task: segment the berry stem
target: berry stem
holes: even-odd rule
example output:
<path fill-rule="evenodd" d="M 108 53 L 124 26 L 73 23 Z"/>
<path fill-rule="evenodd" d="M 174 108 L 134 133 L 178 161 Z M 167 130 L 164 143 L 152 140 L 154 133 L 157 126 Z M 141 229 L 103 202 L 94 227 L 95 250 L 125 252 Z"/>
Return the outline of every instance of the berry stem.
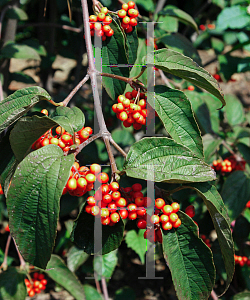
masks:
<path fill-rule="evenodd" d="M 190 188 L 189 186 L 181 186 L 177 188 L 170 191 L 169 190 L 169 194 L 173 194 L 183 189 Z"/>
<path fill-rule="evenodd" d="M 104 296 L 104 299 L 107 300 L 109 299 L 108 292 L 107 288 L 106 281 L 105 277 L 102 276 L 101 283 L 102 283 L 102 287 Z"/>
<path fill-rule="evenodd" d="M 4 256 L 4 259 L 2 265 L 1 264 L 0 269 L 3 269 L 4 271 L 7 270 L 7 259 L 10 243 L 11 239 L 11 235 L 9 234 L 6 244 Z"/>
<path fill-rule="evenodd" d="M 166 85 L 167 87 L 172 88 L 172 87 L 169 82 L 168 78 L 166 77 L 163 71 L 159 69 L 160 70 L 158 70 L 162 80 Z"/>
<path fill-rule="evenodd" d="M 117 171 L 117 167 L 115 162 L 114 155 L 113 155 L 110 143 L 110 137 L 109 135 L 105 135 L 102 137 L 106 147 L 108 154 L 110 162 L 112 173 L 113 174 L 115 174 Z"/>
<path fill-rule="evenodd" d="M 219 299 L 217 295 L 213 289 L 211 293 L 211 298 L 214 300 L 218 300 Z"/>
<path fill-rule="evenodd" d="M 83 143 L 78 146 L 78 148 L 74 151 L 73 149 L 73 151 L 75 155 L 75 156 L 79 153 L 80 153 L 82 149 L 88 145 L 88 144 L 92 142 L 96 139 L 102 137 L 102 133 L 100 131 L 99 133 L 91 137 L 87 140 L 83 142 Z"/>
<path fill-rule="evenodd" d="M 101 295 L 102 293 L 98 279 L 96 271 L 94 271 L 94 275 L 97 292 L 98 291 Z"/>
<path fill-rule="evenodd" d="M 70 93 L 64 100 L 63 102 L 63 106 L 67 106 L 69 102 L 80 88 L 85 84 L 90 77 L 88 73 L 78 84 Z"/>
<path fill-rule="evenodd" d="M 114 141 L 112 137 L 110 137 L 110 141 L 113 146 L 126 158 L 127 155 L 125 151 Z"/>

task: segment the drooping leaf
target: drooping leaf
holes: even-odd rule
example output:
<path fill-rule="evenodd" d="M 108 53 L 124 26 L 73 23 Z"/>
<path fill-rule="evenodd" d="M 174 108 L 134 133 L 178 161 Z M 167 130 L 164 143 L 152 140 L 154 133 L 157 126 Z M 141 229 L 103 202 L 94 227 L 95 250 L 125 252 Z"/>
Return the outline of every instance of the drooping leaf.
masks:
<path fill-rule="evenodd" d="M 10 19 L 16 19 L 21 20 L 23 21 L 28 20 L 28 16 L 26 12 L 22 9 L 17 7 L 12 7 L 8 9 L 6 13 L 6 17 Z"/>
<path fill-rule="evenodd" d="M 137 6 L 141 7 L 145 10 L 150 12 L 154 10 L 155 5 L 153 0 L 143 1 L 145 0 L 137 0 L 135 1 L 136 5 L 139 5 Z"/>
<path fill-rule="evenodd" d="M 245 207 L 250 198 L 250 179 L 248 175 L 243 171 L 235 171 L 231 174 L 230 174 L 226 181 L 224 182 L 223 187 L 221 193 L 222 198 L 228 211 L 229 216 L 231 220 L 232 221 L 236 219 L 243 210 Z"/>
<path fill-rule="evenodd" d="M 197 86 L 205 89 L 212 94 L 218 98 L 221 102 L 223 106 L 226 104 L 224 98 L 217 81 L 204 69 L 202 68 L 190 58 L 181 54 L 181 53 L 168 49 L 161 49 L 150 53 L 148 56 L 143 58 L 143 64 L 153 65 L 157 68 L 163 70 L 163 71 L 179 77 L 184 79 L 192 83 Z"/>
<path fill-rule="evenodd" d="M 244 113 L 244 109 L 242 104 L 238 98 L 236 96 L 232 95 L 226 95 L 225 98 L 227 104 L 225 107 L 226 114 L 228 122 L 231 126 L 234 126 L 243 123 L 245 120 Z"/>
<path fill-rule="evenodd" d="M 89 255 L 82 250 L 76 247 L 77 246 L 72 246 L 69 250 L 67 254 L 67 265 L 70 271 L 73 272 L 74 272 L 88 259 Z"/>
<path fill-rule="evenodd" d="M 131 65 L 133 65 L 135 62 L 137 58 L 138 42 L 138 40 L 137 31 L 135 27 L 134 30 L 131 32 L 126 34 L 126 44 L 128 48 L 128 63 Z"/>
<path fill-rule="evenodd" d="M 102 294 L 101 296 L 96 289 L 90 285 L 88 284 L 84 284 L 83 287 L 85 295 L 86 300 L 103 300 Z"/>
<path fill-rule="evenodd" d="M 147 250 L 147 245 L 146 240 L 145 240 L 143 235 L 145 230 L 139 230 L 138 235 L 137 232 L 134 230 L 130 230 L 126 235 L 125 240 L 127 244 L 127 246 L 136 252 L 140 258 L 140 259 L 143 265 L 145 262 L 145 254 Z"/>
<path fill-rule="evenodd" d="M 0 162 L 0 175 L 2 174 L 5 169 L 8 165 L 9 163 L 13 158 L 13 152 L 11 148 L 10 141 L 9 143 L 10 129 L 2 139 L 1 138 L 0 145 L 0 157 L 5 159 L 1 159 Z"/>
<path fill-rule="evenodd" d="M 66 107 L 57 107 L 51 118 L 61 126 L 72 135 L 76 132 L 82 129 L 85 123 L 85 117 L 82 111 L 77 107 L 70 108 Z"/>
<path fill-rule="evenodd" d="M 7 270 L 2 273 L 0 273 L 0 300 L 24 300 L 26 299 L 27 289 L 24 282 L 25 276 L 26 278 L 25 272 L 21 271 L 18 269 L 14 267 L 9 267 Z"/>
<path fill-rule="evenodd" d="M 200 65 L 201 65 L 201 59 L 196 49 L 190 41 L 184 36 L 178 33 L 174 33 L 170 34 L 163 34 L 159 37 L 159 41 L 160 41 L 168 48 L 181 53 L 182 54 L 191 58 Z"/>
<path fill-rule="evenodd" d="M 247 12 L 246 7 L 243 7 L 238 5 L 234 5 L 234 6 L 224 8 L 218 16 L 217 19 L 216 26 L 217 30 L 223 31 L 224 30 L 228 28 L 233 29 L 240 29 L 245 27 L 249 25 L 250 21 L 250 17 L 248 13 Z"/>
<path fill-rule="evenodd" d="M 239 150 L 243 157 L 249 165 L 250 163 L 250 147 L 242 143 L 238 143 L 237 146 L 238 150 Z M 248 138 L 249 140 L 249 135 Z"/>
<path fill-rule="evenodd" d="M 8 42 L 8 43 L 4 45 L 0 52 L 0 58 L 7 58 L 28 59 L 41 60 L 41 59 L 39 55 L 33 48 L 26 45 L 19 44 L 12 42 Z"/>
<path fill-rule="evenodd" d="M 236 220 L 233 229 L 233 237 L 235 242 L 239 245 L 240 245 L 248 240 L 248 237 L 250 233 L 250 224 L 248 220 L 244 216 L 240 215 Z"/>
<path fill-rule="evenodd" d="M 158 27 L 165 31 L 170 33 L 174 33 L 178 32 L 179 22 L 180 21 L 176 18 L 171 16 L 165 15 L 159 15 L 158 22 Z"/>
<path fill-rule="evenodd" d="M 46 116 L 41 117 L 35 115 L 31 117 L 24 117 L 19 120 L 12 130 L 10 135 L 10 139 L 11 147 L 15 155 L 16 159 L 20 162 L 25 156 L 31 145 L 48 130 L 53 127 L 57 125 L 57 123 Z"/>
<path fill-rule="evenodd" d="M 7 166 L 1 175 L 1 182 L 2 186 L 5 196 L 6 197 L 7 197 L 8 191 L 12 177 L 13 176 L 18 165 L 18 161 L 16 160 L 14 156 L 13 156 L 11 160 L 9 162 Z"/>
<path fill-rule="evenodd" d="M 196 23 L 192 17 L 188 14 L 175 6 L 171 5 L 168 5 L 164 7 L 164 9 L 159 12 L 159 15 L 165 15 L 170 16 L 176 18 L 181 22 L 192 27 L 197 31 L 198 31 L 198 28 Z"/>
<path fill-rule="evenodd" d="M 125 41 L 124 36 L 119 26 L 114 19 L 110 25 L 114 31 L 114 35 L 109 38 L 108 42 L 104 42 L 101 49 L 102 53 L 101 55 L 102 59 L 102 72 L 121 76 L 129 78 L 129 68 L 124 65 L 128 64 L 128 59 L 126 55 L 125 48 Z M 102 76 L 102 82 L 107 92 L 111 99 L 116 100 L 119 95 L 123 93 L 126 87 L 126 83 L 120 80 Z M 124 66 L 118 66 L 123 64 Z"/>
<path fill-rule="evenodd" d="M 26 261 L 33 265 L 44 269 L 49 261 L 54 245 L 57 223 L 59 215 L 59 201 L 64 187 L 68 179 L 70 171 L 74 161 L 74 155 L 63 156 L 63 152 L 58 146 L 52 145 L 48 145 L 29 154 L 18 166 L 12 179 L 7 199 L 7 205 L 9 217 L 9 223 L 11 234 L 16 242 L 20 252 Z"/>
<path fill-rule="evenodd" d="M 60 285 L 64 287 L 76 300 L 85 300 L 85 295 L 83 286 L 79 281 L 77 277 L 71 272 L 65 264 L 64 262 L 59 256 L 52 254 L 51 257 L 50 261 L 48 263 L 47 268 L 45 271 L 50 278 L 51 278 Z"/>
<path fill-rule="evenodd" d="M 209 163 L 209 160 L 219 147 L 222 142 L 222 139 L 218 138 L 216 138 L 213 136 L 209 134 L 207 134 L 202 137 L 203 140 L 204 150 L 205 161 L 208 163 Z"/>
<path fill-rule="evenodd" d="M 154 93 L 149 92 L 147 100 L 152 106 L 155 102 L 155 109 L 163 123 L 164 126 L 167 131 L 176 142 L 182 144 L 188 148 L 199 158 L 203 158 L 203 147 L 200 132 L 194 117 L 191 105 L 184 93 L 178 90 L 174 90 L 169 88 L 165 86 L 160 86 L 156 85 L 154 89 Z"/>
<path fill-rule="evenodd" d="M 209 249 L 197 235 L 197 227 L 192 220 L 183 213 L 179 211 L 179 215 L 182 222 L 181 226 L 176 229 L 172 229 L 169 231 L 162 230 L 163 240 L 163 249 L 164 257 L 170 269 L 177 294 L 179 300 L 193 300 L 208 299 L 208 298 L 212 291 L 215 279 L 215 270 L 213 262 L 211 250 Z"/>
<path fill-rule="evenodd" d="M 14 81 L 30 84 L 35 84 L 36 82 L 32 77 L 22 72 L 13 72 L 15 73 L 10 73 L 10 81 L 14 80 Z"/>
<path fill-rule="evenodd" d="M 94 258 L 94 263 L 93 261 L 94 269 L 94 270 L 98 276 L 99 280 L 101 280 L 101 277 L 104 277 L 108 279 L 111 278 L 112 275 L 117 264 L 118 260 L 117 254 L 117 250 L 114 250 L 104 255 L 96 256 Z"/>
<path fill-rule="evenodd" d="M 51 96 L 43 89 L 39 87 L 28 87 L 30 88 L 25 88 L 17 91 L 0 102 L 0 133 L 16 121 L 23 115 L 30 110 L 30 108 L 41 100 L 51 100 Z"/>
<path fill-rule="evenodd" d="M 226 208 L 219 193 L 216 188 L 209 183 L 195 183 L 189 186 L 189 187 L 195 190 L 200 195 L 207 207 L 213 222 L 217 235 L 222 255 L 227 275 L 226 285 L 225 289 L 226 291 L 233 277 L 234 271 L 234 249 L 231 230 L 230 226 L 229 219 Z"/>
<path fill-rule="evenodd" d="M 156 182 L 160 182 L 163 181 L 171 183 L 194 182 L 200 182 L 214 180 L 215 178 L 215 172 L 203 160 L 199 158 L 186 147 L 168 138 L 159 138 L 153 137 L 151 138 L 144 138 L 133 145 L 130 149 L 124 165 L 124 170 L 128 176 L 148 180 L 152 180 Z"/>
<path fill-rule="evenodd" d="M 85 206 L 83 208 L 74 224 L 73 230 L 71 235 L 71 239 L 79 248 L 84 250 L 87 254 L 100 254 L 104 255 L 116 249 L 120 246 L 123 237 L 124 225 L 122 220 L 121 220 L 113 226 L 107 226 L 101 225 L 100 219 L 98 219 L 91 215 L 85 212 Z M 95 223 L 99 221 L 96 226 L 96 231 L 95 228 Z"/>

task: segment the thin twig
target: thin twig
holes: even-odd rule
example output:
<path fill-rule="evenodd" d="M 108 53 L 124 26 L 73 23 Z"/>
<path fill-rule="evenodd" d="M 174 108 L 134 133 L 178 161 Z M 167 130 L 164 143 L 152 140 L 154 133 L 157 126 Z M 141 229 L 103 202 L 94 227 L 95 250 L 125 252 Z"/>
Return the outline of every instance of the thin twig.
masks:
<path fill-rule="evenodd" d="M 107 288 L 106 281 L 105 277 L 102 276 L 101 283 L 102 281 L 102 286 L 104 297 L 105 300 L 108 300 L 109 299 L 108 292 Z"/>
<path fill-rule="evenodd" d="M 94 275 L 97 292 L 98 291 L 101 295 L 102 293 L 98 279 L 96 271 L 94 271 Z"/>
<path fill-rule="evenodd" d="M 112 173 L 115 177 L 115 173 L 117 172 L 117 168 L 114 157 L 111 147 L 110 143 L 110 139 L 109 135 L 103 135 L 102 137 L 106 147 L 108 154 L 110 162 Z"/>
<path fill-rule="evenodd" d="M 2 25 L 4 17 L 8 9 L 12 7 L 11 5 L 8 5 L 4 7 L 1 13 L 0 18 L 0 40 L 2 37 Z"/>
<path fill-rule="evenodd" d="M 83 31 L 83 29 L 81 28 L 77 28 L 66 25 L 64 25 L 53 23 L 49 22 L 51 23 L 40 22 L 42 23 L 27 23 L 18 25 L 18 28 L 35 27 L 54 27 L 78 33 L 82 33 Z"/>
<path fill-rule="evenodd" d="M 63 102 L 63 106 L 67 106 L 69 102 L 79 89 L 86 83 L 90 76 L 87 74 L 78 84 L 71 92 L 64 100 Z"/>
<path fill-rule="evenodd" d="M 177 188 L 169 191 L 169 194 L 173 194 L 183 189 L 189 188 L 191 187 L 185 186 L 181 186 Z"/>
<path fill-rule="evenodd" d="M 80 153 L 82 149 L 92 142 L 96 139 L 102 137 L 102 133 L 100 131 L 99 133 L 91 137 L 87 140 L 78 146 L 78 148 L 74 151 L 72 152 L 76 155 L 75 156 L 79 153 Z"/>
<path fill-rule="evenodd" d="M 172 86 L 170 84 L 168 79 L 165 75 L 163 71 L 159 69 L 158 71 L 159 71 L 161 78 L 166 85 L 167 86 L 170 88 L 172 88 Z"/>
<path fill-rule="evenodd" d="M 7 258 L 10 244 L 11 240 L 11 235 L 9 234 L 6 244 L 4 256 L 4 259 L 2 265 L 1 264 L 0 269 L 2 268 L 4 271 L 7 270 Z"/>
<path fill-rule="evenodd" d="M 25 260 L 23 258 L 20 253 L 16 243 L 14 239 L 13 237 L 13 240 L 19 257 L 20 262 L 20 266 L 21 270 L 23 268 L 25 268 L 26 264 Z"/>
<path fill-rule="evenodd" d="M 218 300 L 219 299 L 217 295 L 214 290 L 212 290 L 211 295 L 212 299 L 214 300 Z"/>
<path fill-rule="evenodd" d="M 222 142 L 222 144 L 232 155 L 237 156 L 232 150 L 226 142 L 224 139 Z"/>
<path fill-rule="evenodd" d="M 125 151 L 114 141 L 112 137 L 110 137 L 110 141 L 115 148 L 126 158 L 127 155 Z"/>
<path fill-rule="evenodd" d="M 156 7 L 155 11 L 153 15 L 153 19 L 155 20 L 155 16 L 162 10 L 165 4 L 166 0 L 159 0 Z"/>

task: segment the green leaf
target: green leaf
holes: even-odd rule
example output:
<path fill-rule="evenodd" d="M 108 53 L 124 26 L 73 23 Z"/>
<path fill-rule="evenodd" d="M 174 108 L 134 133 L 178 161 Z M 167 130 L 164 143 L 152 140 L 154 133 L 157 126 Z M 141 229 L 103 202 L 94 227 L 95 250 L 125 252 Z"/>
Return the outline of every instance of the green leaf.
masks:
<path fill-rule="evenodd" d="M 218 149 L 222 142 L 222 139 L 218 138 L 216 138 L 213 136 L 209 134 L 207 134 L 202 137 L 203 140 L 204 150 L 205 161 L 208 163 L 210 159 L 213 155 Z"/>
<path fill-rule="evenodd" d="M 225 0 L 212 0 L 212 3 L 218 6 L 223 9 L 225 6 L 226 5 Z"/>
<path fill-rule="evenodd" d="M 5 159 L 1 159 L 0 162 L 0 175 L 2 175 L 2 174 L 10 162 L 12 162 L 14 155 L 9 141 L 10 131 L 10 129 L 2 139 L 1 138 L 0 145 L 0 157 Z"/>
<path fill-rule="evenodd" d="M 231 220 L 231 221 L 235 220 L 244 209 L 246 205 L 250 198 L 250 179 L 248 175 L 244 172 L 242 171 L 236 171 L 229 175 L 229 176 L 225 182 L 224 183 L 222 188 L 221 195 L 226 206 L 228 211 L 229 216 Z"/>
<path fill-rule="evenodd" d="M 2 273 L 0 273 L 0 300 L 24 300 L 26 299 L 27 291 L 24 281 L 25 277 L 26 277 L 25 273 L 14 267 L 9 267 L 7 270 Z"/>
<path fill-rule="evenodd" d="M 234 29 L 240 29 L 245 27 L 249 25 L 250 21 L 250 16 L 248 15 L 246 7 L 242 7 L 238 5 L 236 6 L 228 7 L 224 8 L 220 14 L 218 15 L 217 20 L 216 29 L 221 31 L 227 29 L 227 28 Z"/>
<path fill-rule="evenodd" d="M 248 238 L 250 231 L 250 224 L 248 220 L 244 216 L 240 215 L 236 220 L 235 224 L 233 228 L 233 237 L 235 242 L 239 245 L 241 245 L 248 240 Z"/>
<path fill-rule="evenodd" d="M 192 43 L 184 36 L 178 33 L 174 33 L 170 34 L 163 34 L 162 37 L 160 35 L 159 41 L 163 43 L 166 47 L 167 48 L 171 49 L 191 58 L 196 62 L 201 65 L 201 59 L 197 51 L 194 47 Z"/>
<path fill-rule="evenodd" d="M 30 76 L 22 72 L 13 72 L 15 73 L 10 73 L 10 81 L 14 81 L 30 84 L 36 84 L 36 81 Z"/>
<path fill-rule="evenodd" d="M 179 23 L 177 18 L 166 15 L 159 15 L 158 21 L 158 25 L 159 27 L 167 32 L 176 32 L 178 31 L 178 27 Z"/>
<path fill-rule="evenodd" d="M 83 249 L 86 253 L 91 254 L 100 254 L 104 255 L 118 248 L 122 241 L 123 237 L 124 225 L 122 220 L 121 220 L 113 226 L 106 226 L 102 225 L 102 245 L 100 249 L 99 245 L 94 245 L 94 225 L 96 221 L 95 217 L 85 212 L 85 206 L 83 208 L 74 224 L 73 230 L 71 234 L 71 239 L 79 248 Z"/>
<path fill-rule="evenodd" d="M 209 296 L 213 288 L 215 279 L 215 270 L 213 262 L 211 250 L 208 248 L 198 236 L 197 227 L 192 220 L 183 213 L 179 211 L 180 218 L 182 222 L 181 226 L 176 229 L 172 229 L 169 231 L 162 230 L 163 236 L 163 244 L 162 242 L 164 257 L 170 269 L 177 294 L 179 300 L 193 300 L 208 299 Z"/>
<path fill-rule="evenodd" d="M 135 230 L 131 230 L 127 232 L 125 239 L 127 246 L 136 252 L 140 258 L 140 259 L 143 265 L 145 262 L 145 254 L 147 250 L 147 244 L 145 239 L 144 238 L 144 231 L 146 230 L 139 230 L 138 235 L 137 232 Z"/>
<path fill-rule="evenodd" d="M 39 55 L 33 48 L 26 45 L 18 44 L 17 44 L 13 42 L 8 42 L 8 43 L 4 45 L 0 52 L 0 58 L 7 58 L 28 59 L 41 60 L 41 59 Z"/>
<path fill-rule="evenodd" d="M 144 138 L 133 145 L 130 149 L 124 165 L 124 170 L 128 176 L 148 180 L 152 180 L 156 182 L 161 182 L 163 181 L 171 183 L 198 182 L 209 181 L 215 179 L 215 173 L 212 168 L 199 158 L 186 147 L 168 138 L 159 138 L 154 137 L 150 138 Z"/>
<path fill-rule="evenodd" d="M 85 295 L 86 300 L 103 300 L 103 299 L 102 295 L 99 294 L 97 290 L 90 285 L 86 284 L 84 284 L 83 287 Z"/>
<path fill-rule="evenodd" d="M 236 96 L 232 95 L 225 95 L 225 99 L 227 104 L 225 107 L 226 116 L 229 124 L 232 126 L 234 126 L 244 122 L 245 120 L 244 113 L 244 109 L 242 104 L 238 98 Z"/>
<path fill-rule="evenodd" d="M 64 187 L 69 177 L 70 170 L 74 162 L 74 155 L 63 156 L 63 151 L 57 146 L 53 145 L 48 145 L 29 154 L 18 166 L 12 179 L 7 199 L 7 204 L 9 219 L 9 223 L 11 234 L 16 242 L 20 252 L 26 261 L 35 266 L 45 269 L 51 255 L 54 245 L 56 234 L 57 223 L 59 215 L 59 201 Z"/>
<path fill-rule="evenodd" d="M 216 54 L 220 54 L 224 49 L 225 45 L 224 45 L 223 41 L 220 40 L 220 39 L 213 37 L 211 39 L 211 45 L 213 49 L 214 49 Z"/>
<path fill-rule="evenodd" d="M 191 185 L 190 184 L 190 188 L 194 189 L 199 195 L 203 200 L 207 207 L 213 222 L 217 235 L 222 255 L 227 275 L 226 286 L 225 290 L 227 289 L 233 277 L 234 271 L 234 246 L 232 238 L 231 229 L 227 212 L 226 208 L 224 204 L 220 195 L 215 187 L 208 183 L 196 183 Z"/>
<path fill-rule="evenodd" d="M 118 260 L 117 254 L 117 250 L 115 250 L 103 255 L 94 257 L 94 263 L 93 261 L 94 266 L 94 270 L 98 276 L 99 280 L 101 280 L 101 277 L 110 278 L 111 278 L 112 275 L 117 264 Z"/>
<path fill-rule="evenodd" d="M 130 146 L 135 142 L 135 140 L 134 135 L 130 132 L 124 129 L 116 129 L 112 131 L 112 137 L 116 143 L 123 147 Z"/>
<path fill-rule="evenodd" d="M 226 104 L 224 98 L 217 81 L 204 69 L 199 66 L 190 58 L 183 55 L 178 52 L 168 49 L 161 49 L 150 53 L 148 56 L 148 62 L 146 57 L 143 58 L 143 64 L 147 63 L 153 65 L 157 68 L 163 70 L 163 71 L 179 77 L 184 79 L 192 83 L 197 86 L 205 89 L 209 92 L 215 96 L 221 101 L 223 106 Z"/>
<path fill-rule="evenodd" d="M 17 91 L 0 102 L 0 133 L 16 121 L 23 115 L 29 111 L 31 107 L 32 107 L 41 100 L 51 100 L 51 96 L 43 89 L 39 87 L 28 87 L 30 88 L 25 88 Z"/>
<path fill-rule="evenodd" d="M 135 4 L 139 6 L 140 6 L 145 10 L 149 12 L 153 11 L 155 7 L 155 5 L 153 1 L 154 0 L 146 0 L 148 1 L 142 0 L 137 0 L 133 2 L 137 3 Z M 125 2 L 127 2 L 126 0 Z"/>
<path fill-rule="evenodd" d="M 246 291 L 248 292 L 242 292 L 235 295 L 234 294 L 233 300 L 250 300 L 250 292 Z"/>
<path fill-rule="evenodd" d="M 101 49 L 102 53 L 102 72 L 111 74 L 125 77 L 129 77 L 129 67 L 120 67 L 116 65 L 123 64 L 128 64 L 128 59 L 126 55 L 125 48 L 125 41 L 124 36 L 118 24 L 114 19 L 110 26 L 114 30 L 114 34 L 112 37 L 108 38 L 108 42 L 104 42 Z M 123 93 L 126 87 L 126 83 L 120 80 L 102 76 L 102 80 L 103 84 L 108 94 L 112 100 L 116 100 L 119 95 Z"/>
<path fill-rule="evenodd" d="M 19 120 L 11 131 L 10 138 L 11 147 L 15 155 L 16 159 L 20 162 L 25 156 L 29 150 L 31 145 L 48 130 L 53 127 L 57 125 L 57 123 L 46 116 L 41 117 L 35 115 L 31 117 L 24 117 Z"/>
<path fill-rule="evenodd" d="M 138 46 L 137 54 L 137 58 L 129 74 L 130 79 L 132 77 L 133 77 L 137 76 L 140 72 L 141 71 L 142 59 L 147 53 L 147 48 L 145 40 L 140 38 L 138 40 L 139 45 Z M 139 78 L 139 79 L 146 87 L 147 83 L 147 71 L 145 71 Z M 125 92 L 130 91 L 131 91 L 131 86 L 128 84 L 127 84 Z"/>
<path fill-rule="evenodd" d="M 11 181 L 16 169 L 18 165 L 18 161 L 16 160 L 14 156 L 13 156 L 11 160 L 9 162 L 6 168 L 2 174 L 1 175 L 1 182 L 4 193 L 6 198 L 7 198 L 8 191 L 10 184 Z"/>
<path fill-rule="evenodd" d="M 61 107 L 57 107 L 51 118 L 61 126 L 73 136 L 75 131 L 76 132 L 82 129 L 85 123 L 85 117 L 82 111 L 77 107 L 70 108 L 59 106 Z"/>
<path fill-rule="evenodd" d="M 237 146 L 238 150 L 239 150 L 243 157 L 249 165 L 250 163 L 250 147 L 249 147 L 242 143 L 238 143 Z"/>
<path fill-rule="evenodd" d="M 181 144 L 185 146 L 191 150 L 198 158 L 203 158 L 203 147 L 200 132 L 194 117 L 191 105 L 184 93 L 178 90 L 171 89 L 165 86 L 155 86 L 154 93 L 148 93 L 148 102 L 153 106 L 155 101 L 155 109 L 162 122 L 164 126 L 167 131 L 176 142 Z"/>
<path fill-rule="evenodd" d="M 50 261 L 48 263 L 47 268 L 45 271 L 50 278 L 51 278 L 57 283 L 63 287 L 77 300 L 85 300 L 85 296 L 84 289 L 82 285 L 79 281 L 77 277 L 71 272 L 65 264 L 64 262 L 59 256 L 52 254 L 51 257 Z"/>
<path fill-rule="evenodd" d="M 77 246 L 72 246 L 69 250 L 67 254 L 67 265 L 70 271 L 74 272 L 88 259 L 89 255 L 82 250 L 76 247 Z"/>
<path fill-rule="evenodd" d="M 41 56 L 46 56 L 47 54 L 46 48 L 42 45 L 40 45 L 38 40 L 34 39 L 28 39 L 23 41 L 23 44 L 27 45 L 31 47 Z"/>
<path fill-rule="evenodd" d="M 21 20 L 23 21 L 28 20 L 28 16 L 25 11 L 17 7 L 12 7 L 8 9 L 6 13 L 6 17 L 10 19 L 16 19 Z"/>
<path fill-rule="evenodd" d="M 167 5 L 163 10 L 159 12 L 159 15 L 165 15 L 170 16 L 176 18 L 181 22 L 193 28 L 197 31 L 198 31 L 198 28 L 196 23 L 192 17 L 188 14 L 175 6 L 171 5 Z"/>
<path fill-rule="evenodd" d="M 134 30 L 126 35 L 126 44 L 128 48 L 128 63 L 132 65 L 134 64 L 137 58 L 138 42 L 138 40 L 137 31 L 135 27 Z"/>

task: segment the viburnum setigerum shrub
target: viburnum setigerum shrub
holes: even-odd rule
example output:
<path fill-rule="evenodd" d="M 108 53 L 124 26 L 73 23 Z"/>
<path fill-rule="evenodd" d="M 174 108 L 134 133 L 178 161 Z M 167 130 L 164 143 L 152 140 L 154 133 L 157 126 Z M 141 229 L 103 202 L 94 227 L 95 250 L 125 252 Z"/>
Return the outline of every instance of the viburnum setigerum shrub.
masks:
<path fill-rule="evenodd" d="M 1 183 L 7 202 L 10 232 L 24 260 L 33 266 L 44 270 L 48 276 L 65 287 L 77 299 L 82 299 L 85 289 L 81 286 L 72 272 L 77 268 L 72 262 L 67 269 L 62 259 L 53 254 L 60 209 L 60 199 L 66 188 L 70 196 L 85 196 L 78 216 L 71 231 L 71 241 L 78 246 L 71 251 L 87 255 L 103 253 L 104 264 L 108 265 L 110 260 L 117 262 L 113 254 L 123 241 L 126 218 L 138 226 L 139 231 L 130 230 L 125 237 L 126 243 L 144 259 L 145 250 L 139 250 L 136 242 L 143 243 L 159 242 L 165 260 L 171 272 L 178 299 L 208 299 L 215 285 L 216 276 L 214 263 L 217 267 L 217 275 L 223 270 L 224 286 L 219 289 L 220 294 L 227 290 L 234 273 L 234 245 L 231 233 L 231 222 L 241 214 L 247 202 L 249 180 L 245 163 L 248 159 L 249 146 L 244 139 L 244 112 L 238 101 L 233 101 L 229 96 L 226 102 L 215 78 L 199 65 L 200 59 L 196 51 L 185 48 L 180 51 L 166 47 L 172 37 L 167 33 L 161 38 L 163 29 L 160 23 L 155 26 L 155 39 L 147 41 L 141 30 L 139 39 L 137 35 L 137 26 L 127 27 L 125 16 L 105 9 L 99 4 L 95 6 L 94 13 L 102 27 L 107 20 L 112 31 L 107 36 L 98 24 L 96 31 L 91 24 L 96 19 L 88 16 L 87 1 L 83 1 L 84 37 L 88 51 L 89 71 L 81 86 L 90 78 L 93 89 L 95 109 L 100 131 L 89 136 L 85 126 L 85 117 L 81 109 L 75 106 L 67 107 L 72 95 L 60 103 L 54 103 L 48 93 L 40 87 L 30 87 L 16 91 L 0 103 L 0 130 L 6 133 L 0 144 L 1 162 Z M 103 85 L 114 104 L 119 102 L 113 111 L 126 127 L 144 131 L 147 136 L 132 144 L 127 154 L 117 145 L 107 128 L 101 108 L 99 96 L 95 89 L 97 85 L 96 75 L 101 76 Z M 111 170 L 109 175 L 91 161 L 80 167 L 78 159 L 82 150 L 98 138 L 102 138 L 107 149 Z M 175 7 L 167 5 L 159 14 L 159 21 L 171 16 L 197 29 L 197 25 L 189 15 Z M 21 272 L 15 268 L 10 268 L 0 275 L 5 283 L 17 274 L 14 286 L 23 281 L 22 295 L 27 295 L 23 279 L 33 268 L 26 268 Z M 194 212 L 200 208 L 209 213 L 209 227 L 212 223 L 217 236 L 211 243 L 199 219 L 192 220 L 200 214 Z M 147 91 L 147 67 L 161 73 L 169 85 L 157 85 Z M 41 100 L 47 100 L 55 106 L 50 115 L 37 112 L 27 113 Z M 99 220 L 102 224 L 102 249 L 95 249 L 94 227 Z M 149 136 L 146 130 L 156 121 L 168 136 Z M 95 69 L 91 40 L 98 56 L 100 41 L 102 53 L 102 71 Z M 118 171 L 111 144 L 125 157 L 123 170 Z M 155 198 L 143 193 L 138 180 L 146 185 L 147 181 L 154 182 Z M 190 87 L 184 94 L 176 76 L 199 88 L 206 89 L 208 93 Z M 216 174 L 215 162 L 232 162 L 230 166 L 225 163 L 226 168 Z M 134 178 L 132 185 L 122 185 L 123 178 Z M 153 49 L 156 41 L 158 49 L 147 54 L 147 45 Z M 87 186 L 94 188 L 97 183 L 95 194 L 89 195 Z M 101 277 L 97 256 L 93 264 Z M 240 203 L 233 203 L 239 194 L 244 194 Z M 191 202 L 190 194 L 195 200 L 197 208 Z M 234 234 L 239 226 L 236 219 Z M 228 131 L 225 123 L 229 124 L 232 130 Z M 113 273 L 107 272 L 104 277 L 109 277 Z M 133 11 L 130 17 L 134 17 L 138 14 Z M 177 35 L 175 40 L 180 42 L 181 38 Z M 234 167 L 242 164 L 241 170 Z M 183 189 L 185 195 L 179 196 Z M 217 244 L 219 249 L 213 249 Z"/>

